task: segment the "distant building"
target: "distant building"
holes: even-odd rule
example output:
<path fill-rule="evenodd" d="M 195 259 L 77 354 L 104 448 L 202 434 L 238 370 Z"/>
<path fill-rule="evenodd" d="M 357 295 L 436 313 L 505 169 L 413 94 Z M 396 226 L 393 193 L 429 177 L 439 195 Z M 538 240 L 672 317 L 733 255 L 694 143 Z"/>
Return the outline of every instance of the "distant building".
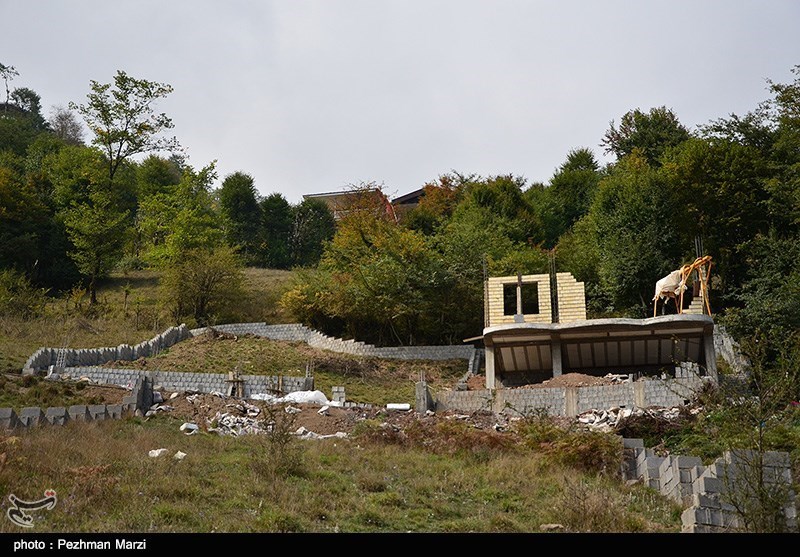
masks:
<path fill-rule="evenodd" d="M 332 212 L 336 221 L 349 212 L 356 208 L 366 208 L 373 204 L 378 207 L 397 222 L 410 211 L 418 206 L 420 200 L 424 195 L 424 187 L 390 200 L 377 188 L 359 189 L 303 195 L 303 199 L 314 199 L 324 202 Z"/>
<path fill-rule="evenodd" d="M 418 206 L 421 198 L 424 197 L 424 188 L 420 188 L 404 195 L 394 198 L 391 202 L 398 220 L 402 220 L 407 213 Z"/>
<path fill-rule="evenodd" d="M 362 209 L 370 207 L 375 207 L 384 212 L 394 220 L 396 219 L 391 201 L 377 188 L 371 188 L 367 189 L 359 189 L 303 195 L 303 199 L 313 199 L 321 201 L 326 204 L 333 214 L 335 220 L 339 220 L 349 212 L 358 209 Z"/>

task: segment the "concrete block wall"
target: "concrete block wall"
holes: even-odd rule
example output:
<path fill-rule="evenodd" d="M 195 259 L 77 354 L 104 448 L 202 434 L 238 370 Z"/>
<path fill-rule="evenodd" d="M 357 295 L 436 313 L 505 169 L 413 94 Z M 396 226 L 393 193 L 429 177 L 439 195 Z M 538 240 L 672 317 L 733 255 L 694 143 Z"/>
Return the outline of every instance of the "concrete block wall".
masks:
<path fill-rule="evenodd" d="M 687 400 L 691 400 L 702 388 L 707 378 L 695 376 L 681 378 L 669 379 L 643 379 L 632 383 L 635 389 L 641 389 L 641 392 L 634 392 L 635 398 L 634 402 L 638 402 L 637 406 L 644 407 L 652 406 L 671 407 L 684 405 Z M 635 400 L 641 397 L 641 401 Z"/>
<path fill-rule="evenodd" d="M 685 507 L 682 516 L 682 531 L 688 533 L 709 533 L 735 531 L 743 526 L 732 502 L 736 497 L 740 501 L 753 496 L 748 489 L 745 472 L 760 463 L 753 451 L 729 451 L 709 466 L 704 466 L 699 458 L 679 455 L 658 456 L 653 450 L 645 448 L 641 439 L 623 439 L 624 454 L 623 477 L 628 480 L 639 480 Z M 767 451 L 764 455 L 762 473 L 771 485 L 780 487 L 774 491 L 786 499 L 781 512 L 786 520 L 786 532 L 798 532 L 796 495 L 792 489 L 791 464 L 787 453 Z"/>
<path fill-rule="evenodd" d="M 671 407 L 684 405 L 687 400 L 691 400 L 703 385 L 704 378 L 694 376 L 682 379 L 643 379 L 635 382 L 592 387 L 550 388 L 527 388 L 467 391 L 442 391 L 436 394 L 437 402 L 437 409 L 470 412 L 482 409 L 499 413 L 506 411 L 519 415 L 527 415 L 531 413 L 546 410 L 549 415 L 558 416 L 575 416 L 590 409 L 607 409 L 616 407 L 643 408 L 654 406 Z M 492 402 L 487 406 L 487 399 Z"/>
<path fill-rule="evenodd" d="M 135 409 L 135 404 L 110 404 L 108 405 L 75 405 L 67 407 L 49 407 L 44 409 L 37 407 L 28 407 L 21 409 L 18 414 L 13 408 L 0 408 L 0 430 L 8 430 L 22 431 L 37 427 L 49 425 L 57 426 L 66 424 L 72 421 L 81 421 L 85 422 L 98 421 L 109 419 L 120 419 L 134 413 Z"/>
<path fill-rule="evenodd" d="M 486 411 L 492 411 L 494 407 L 494 391 L 488 390 L 468 391 L 443 391 L 434 395 L 436 411 L 457 411 L 467 413 Z"/>
<path fill-rule="evenodd" d="M 29 357 L 23 368 L 23 374 L 31 374 L 47 369 L 52 365 L 56 365 L 59 355 L 63 351 L 64 367 L 98 366 L 113 361 L 129 361 L 144 357 L 151 357 L 179 342 L 190 337 L 190 330 L 183 324 L 176 327 L 171 327 L 151 339 L 133 346 L 123 344 L 116 347 L 109 347 L 85 349 L 40 348 Z"/>
<path fill-rule="evenodd" d="M 635 401 L 633 387 L 633 383 L 622 383 L 622 384 L 598 386 L 589 386 L 577 388 L 576 406 L 573 411 L 575 415 L 579 414 L 588 410 L 599 409 L 605 409 L 617 407 L 633 407 Z"/>
<path fill-rule="evenodd" d="M 315 348 L 358 356 L 408 360 L 439 360 L 462 359 L 469 360 L 474 357 L 475 348 L 470 345 L 412 346 L 392 347 L 379 347 L 359 341 L 342 339 L 329 336 L 300 324 L 269 325 L 265 323 L 240 323 L 213 326 L 214 330 L 236 335 L 250 334 L 274 340 L 301 341 Z M 206 333 L 207 327 L 190 330 L 192 337 Z"/>
<path fill-rule="evenodd" d="M 750 365 L 748 360 L 742 353 L 739 344 L 730 336 L 722 325 L 715 325 L 714 330 L 713 339 L 715 351 L 717 356 L 722 358 L 732 369 L 736 374 L 745 375 L 749 372 Z"/>
<path fill-rule="evenodd" d="M 193 390 L 206 393 L 215 392 L 226 394 L 229 386 L 227 374 L 219 374 L 184 372 L 155 371 L 94 367 L 65 368 L 64 374 L 73 380 L 84 377 L 95 383 L 120 385 L 129 388 L 141 398 L 136 402 L 140 408 L 147 409 L 153 404 L 147 402 L 144 386 L 149 387 L 150 391 L 155 388 L 177 391 Z M 314 382 L 312 377 L 297 377 L 254 375 L 242 375 L 241 378 L 244 382 L 244 396 L 248 397 L 257 393 L 281 392 L 285 394 L 298 391 L 313 390 Z M 60 379 L 58 374 L 48 378 L 54 380 Z"/>
<path fill-rule="evenodd" d="M 567 415 L 567 389 L 561 388 L 537 388 L 535 389 L 507 389 L 497 390 L 495 410 L 499 412 L 505 409 L 510 414 L 523 416 L 538 412 L 545 412 L 549 415 Z"/>
<path fill-rule="evenodd" d="M 505 412 L 512 415 L 523 416 L 543 411 L 550 415 L 559 416 L 566 415 L 566 404 L 565 389 L 561 388 L 541 389 L 512 389 L 464 391 L 442 391 L 435 394 L 435 405 L 437 411 L 455 411 L 468 413 L 480 411 Z"/>

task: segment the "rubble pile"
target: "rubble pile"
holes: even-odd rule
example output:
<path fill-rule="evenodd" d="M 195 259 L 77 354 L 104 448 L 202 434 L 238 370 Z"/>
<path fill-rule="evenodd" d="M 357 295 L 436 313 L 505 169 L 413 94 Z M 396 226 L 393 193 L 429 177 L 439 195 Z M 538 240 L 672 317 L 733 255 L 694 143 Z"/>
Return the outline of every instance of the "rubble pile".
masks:
<path fill-rule="evenodd" d="M 633 409 L 617 407 L 606 410 L 598 410 L 594 409 L 588 410 L 578 415 L 577 421 L 592 430 L 608 433 L 615 431 L 620 422 L 627 418 L 636 418 L 643 417 L 654 418 L 666 421 L 674 421 L 681 417 L 682 413 L 686 412 L 687 408 L 674 407 L 668 408 L 660 407 L 638 408 Z M 691 415 L 695 415 L 703 410 L 698 407 L 687 409 Z"/>

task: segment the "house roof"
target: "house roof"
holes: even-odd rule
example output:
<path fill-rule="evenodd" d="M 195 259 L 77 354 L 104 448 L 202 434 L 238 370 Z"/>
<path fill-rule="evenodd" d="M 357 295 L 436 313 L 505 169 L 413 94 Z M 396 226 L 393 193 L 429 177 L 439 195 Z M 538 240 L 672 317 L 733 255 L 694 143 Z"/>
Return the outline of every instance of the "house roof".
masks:
<path fill-rule="evenodd" d="M 420 188 L 411 192 L 393 199 L 392 203 L 396 205 L 399 204 L 411 204 L 419 202 L 420 198 L 424 196 L 424 188 Z"/>

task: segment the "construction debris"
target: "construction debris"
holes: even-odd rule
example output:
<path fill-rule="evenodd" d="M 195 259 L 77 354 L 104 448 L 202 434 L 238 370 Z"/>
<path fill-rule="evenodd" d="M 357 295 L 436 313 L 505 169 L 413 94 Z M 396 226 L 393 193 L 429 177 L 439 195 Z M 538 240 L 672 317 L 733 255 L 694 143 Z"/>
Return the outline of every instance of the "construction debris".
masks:
<path fill-rule="evenodd" d="M 230 413 L 225 413 L 217 412 L 212 419 L 206 419 L 209 425 L 208 430 L 211 433 L 216 433 L 222 435 L 239 436 L 245 434 L 265 434 L 270 432 L 271 428 L 262 421 L 246 416 L 237 416 Z"/>
<path fill-rule="evenodd" d="M 607 433 L 612 432 L 620 425 L 621 421 L 627 418 L 637 418 L 642 417 L 655 418 L 667 421 L 677 420 L 688 409 L 679 407 L 663 408 L 664 407 L 636 408 L 632 409 L 617 407 L 606 410 L 600 410 L 592 409 L 579 414 L 577 418 L 578 422 L 586 426 L 591 429 Z M 688 411 L 693 415 L 703 410 L 699 408 L 692 408 Z"/>
<path fill-rule="evenodd" d="M 195 423 L 186 422 L 180 426 L 180 431 L 184 432 L 187 435 L 191 435 L 196 433 L 199 428 Z"/>
<path fill-rule="evenodd" d="M 303 427 L 301 427 L 293 434 L 302 439 L 317 439 L 338 438 L 342 439 L 348 437 L 348 434 L 343 432 L 338 432 L 334 434 L 326 435 L 320 435 L 313 432 L 307 430 Z"/>

